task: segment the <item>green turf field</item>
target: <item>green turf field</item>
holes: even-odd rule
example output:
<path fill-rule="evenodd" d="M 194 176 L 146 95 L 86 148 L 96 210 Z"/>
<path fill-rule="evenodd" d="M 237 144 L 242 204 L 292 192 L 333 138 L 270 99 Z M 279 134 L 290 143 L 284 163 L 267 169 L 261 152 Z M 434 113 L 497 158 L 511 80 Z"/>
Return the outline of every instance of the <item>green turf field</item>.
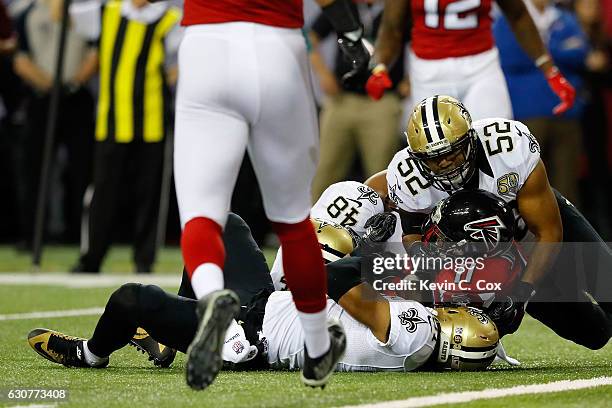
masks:
<path fill-rule="evenodd" d="M 575 379 L 586 379 L 605 376 L 612 377 L 612 344 L 595 353 L 559 338 L 536 321 L 527 318 L 517 334 L 503 339 L 507 352 L 523 362 L 520 368 L 499 366 L 482 373 L 338 373 L 324 391 L 302 387 L 296 372 L 222 372 L 213 386 L 204 392 L 192 392 L 185 384 L 183 369 L 185 358 L 180 354 L 170 369 L 156 368 L 133 348 L 126 348 L 113 355 L 108 369 L 70 369 L 48 362 L 37 355 L 27 344 L 26 335 L 32 328 L 45 327 L 84 337 L 91 335 L 97 316 L 3 319 L 8 314 L 103 307 L 114 287 L 92 287 L 72 288 L 60 286 L 2 284 L 0 288 L 0 389 L 3 393 L 12 388 L 61 388 L 70 391 L 67 402 L 21 401 L 0 400 L 0 406 L 26 406 L 34 404 L 56 406 L 101 406 L 134 407 L 138 406 L 271 407 L 337 406 L 377 402 L 461 391 L 470 391 Z M 612 407 L 612 385 L 581 390 L 517 396 L 462 403 L 456 406 L 487 406 Z M 48 259 L 55 259 L 46 270 L 59 271 L 73 261 L 74 248 L 51 249 Z M 28 263 L 18 259 L 8 260 L 4 258 L 11 250 L 0 248 L 0 269 L 6 271 L 17 271 Z M 129 251 L 120 249 L 111 260 L 106 270 L 118 273 L 123 265 L 129 267 Z M 168 272 L 172 271 L 172 262 L 180 262 L 179 251 L 168 251 L 162 254 Z M 4 261 L 13 265 L 5 268 Z"/>
<path fill-rule="evenodd" d="M 47 272 L 66 272 L 77 262 L 79 251 L 76 246 L 46 246 L 43 251 L 40 271 Z M 17 251 L 13 246 L 0 246 L 0 272 L 24 272 L 33 270 L 31 253 L 23 251 Z M 129 273 L 134 270 L 131 248 L 126 246 L 113 246 L 109 252 L 102 266 L 102 273 Z M 154 273 L 180 273 L 182 266 L 182 257 L 179 247 L 167 247 L 160 250 L 157 255 L 157 259 L 154 268 Z M 276 253 L 276 249 L 268 249 L 263 252 L 271 265 Z"/>

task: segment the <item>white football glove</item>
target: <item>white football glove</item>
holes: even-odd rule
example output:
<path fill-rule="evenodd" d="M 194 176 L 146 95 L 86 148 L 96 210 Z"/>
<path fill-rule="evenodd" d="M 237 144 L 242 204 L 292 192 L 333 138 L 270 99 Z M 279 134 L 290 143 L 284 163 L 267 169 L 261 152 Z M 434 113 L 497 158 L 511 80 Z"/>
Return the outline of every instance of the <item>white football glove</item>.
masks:
<path fill-rule="evenodd" d="M 223 360 L 234 363 L 240 363 L 251 360 L 256 356 L 258 351 L 256 347 L 250 344 L 250 343 L 246 338 L 244 329 L 233 319 L 226 333 L 225 340 L 222 350 L 222 356 Z"/>

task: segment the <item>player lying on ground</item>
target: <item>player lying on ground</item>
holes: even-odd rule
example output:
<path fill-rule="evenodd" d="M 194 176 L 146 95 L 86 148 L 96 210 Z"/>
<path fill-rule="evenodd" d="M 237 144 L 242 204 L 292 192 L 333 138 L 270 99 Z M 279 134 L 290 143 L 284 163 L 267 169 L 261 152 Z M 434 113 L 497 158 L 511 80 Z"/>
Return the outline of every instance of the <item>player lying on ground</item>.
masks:
<path fill-rule="evenodd" d="M 429 363 L 434 367 L 445 367 L 457 369 L 477 369 L 487 367 L 497 354 L 498 334 L 495 325 L 483 314 L 475 309 L 457 308 L 439 309 L 435 312 L 414 301 L 390 301 L 374 291 L 369 284 L 361 282 L 360 270 L 353 265 L 359 258 L 345 258 L 328 266 L 329 299 L 327 303 L 327 315 L 340 321 L 347 334 L 347 351 L 336 368 L 340 370 L 361 371 L 383 370 L 410 371 Z M 53 362 L 76 367 L 106 367 L 111 353 L 125 346 L 140 326 L 154 338 L 169 347 L 185 352 L 197 329 L 196 301 L 170 294 L 153 285 L 126 284 L 112 294 L 90 340 L 85 340 L 44 329 L 34 329 L 29 336 L 29 343 L 39 354 Z M 290 292 L 275 292 L 271 295 L 270 274 L 259 274 L 260 281 L 253 285 L 252 271 L 261 271 L 256 263 L 253 269 L 238 268 L 225 271 L 237 273 L 227 283 L 237 283 L 236 292 L 246 296 L 255 289 L 261 290 L 258 295 L 251 296 L 239 318 L 244 322 L 242 328 L 235 323 L 227 334 L 223 355 L 227 361 L 249 361 L 257 367 L 276 367 L 299 368 L 303 365 L 304 349 L 303 331 L 297 320 L 297 311 L 293 305 Z M 332 226 L 322 226 L 330 234 L 347 233 Z M 255 347 L 245 351 L 244 343 L 238 340 L 243 336 Z M 252 253 L 243 254 L 253 262 L 259 257 Z M 337 330 L 340 326 L 336 322 L 329 330 Z M 463 352 L 456 349 L 457 344 L 464 347 Z M 466 346 L 476 351 L 465 352 Z M 462 332 L 462 336 L 455 336 L 458 330 Z M 347 272 L 358 270 L 357 274 Z"/>
<path fill-rule="evenodd" d="M 512 206 L 517 216 L 516 240 L 522 240 L 529 231 L 535 244 L 524 270 L 511 295 L 517 308 L 524 308 L 529 314 L 549 327 L 560 336 L 592 349 L 599 349 L 609 342 L 612 329 L 612 252 L 593 228 L 576 208 L 550 186 L 544 165 L 540 159 L 540 148 L 535 138 L 524 124 L 512 120 L 496 118 L 483 119 L 472 123 L 470 114 L 460 102 L 450 96 L 436 95 L 418 103 L 410 116 L 406 132 L 409 147 L 397 153 L 386 171 L 368 182 L 380 195 L 386 192 L 401 214 L 405 234 L 419 233 L 423 219 L 443 199 L 458 190 L 482 189 L 496 196 Z M 521 313 L 516 313 L 517 319 L 506 328 L 510 334 L 518 328 Z"/>
<path fill-rule="evenodd" d="M 349 252 L 346 248 L 363 239 L 376 242 L 386 241 L 397 242 L 401 241 L 401 227 L 397 214 L 384 213 L 388 208 L 388 202 L 383 201 L 379 195 L 365 184 L 352 181 L 343 181 L 329 186 L 312 208 L 310 213 L 311 217 L 326 223 L 340 225 L 350 231 L 353 239 L 347 233 L 333 241 L 326 241 L 326 235 L 320 233 L 319 224 L 315 225 L 319 242 L 324 246 L 323 253 L 325 262 L 331 262 L 340 258 L 336 251 L 341 251 L 340 256 Z M 234 281 L 236 274 L 231 272 L 228 278 L 231 287 L 241 286 L 239 299 L 248 299 L 257 293 L 259 277 L 267 273 L 267 269 L 261 261 L 263 255 L 251 237 L 248 228 L 240 218 L 234 214 L 230 214 L 223 237 L 228 253 L 226 261 L 230 270 L 245 268 L 255 268 L 255 272 L 246 277 L 251 285 L 239 285 Z M 146 351 L 157 366 L 167 367 L 173 362 L 175 350 L 158 345 L 146 332 L 140 330 L 130 342 L 142 351 Z M 280 247 L 271 272 L 274 289 L 279 290 L 286 289 L 281 249 Z M 195 299 L 195 295 L 185 270 L 178 295 Z M 243 349 L 248 350 L 251 346 L 246 341 Z M 366 229 L 370 230 L 366 236 Z M 247 254 L 246 258 L 240 254 Z"/>

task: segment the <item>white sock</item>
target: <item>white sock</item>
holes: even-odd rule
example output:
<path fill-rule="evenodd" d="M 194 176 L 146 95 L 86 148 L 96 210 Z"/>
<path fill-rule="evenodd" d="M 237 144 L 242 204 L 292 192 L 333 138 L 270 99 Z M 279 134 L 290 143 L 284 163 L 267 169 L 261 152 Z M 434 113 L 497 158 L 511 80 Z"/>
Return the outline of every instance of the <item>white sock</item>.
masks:
<path fill-rule="evenodd" d="M 222 269 L 218 265 L 211 263 L 204 263 L 197 267 L 191 277 L 191 283 L 197 299 L 199 299 L 214 291 L 224 289 L 224 278 Z"/>
<path fill-rule="evenodd" d="M 101 364 L 108 360 L 108 357 L 105 358 L 99 357 L 89 350 L 88 345 L 88 341 L 84 341 L 83 343 L 84 357 L 85 361 L 91 366 L 96 366 Z"/>
<path fill-rule="evenodd" d="M 298 313 L 304 332 L 305 342 L 309 358 L 316 358 L 321 356 L 329 350 L 330 346 L 330 340 L 327 328 L 327 310 L 326 308 L 321 311 L 316 313 L 306 313 L 298 311 Z"/>

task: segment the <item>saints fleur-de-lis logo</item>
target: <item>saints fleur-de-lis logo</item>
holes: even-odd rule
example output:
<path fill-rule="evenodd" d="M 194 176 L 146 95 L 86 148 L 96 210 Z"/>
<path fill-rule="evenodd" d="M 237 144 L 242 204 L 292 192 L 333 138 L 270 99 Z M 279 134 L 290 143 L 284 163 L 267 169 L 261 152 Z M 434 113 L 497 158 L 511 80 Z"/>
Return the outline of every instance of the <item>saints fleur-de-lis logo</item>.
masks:
<path fill-rule="evenodd" d="M 520 136 L 526 136 L 529 140 L 529 148 L 532 153 L 540 152 L 541 150 L 539 144 L 537 140 L 532 134 L 527 132 L 527 133 L 521 131 L 518 127 L 519 126 L 515 126 L 515 128 Z"/>
<path fill-rule="evenodd" d="M 410 308 L 406 311 L 404 311 L 398 315 L 400 322 L 405 328 L 407 332 L 411 333 L 415 332 L 420 323 L 426 324 L 427 322 L 418 315 L 418 311 L 414 308 Z"/>
<path fill-rule="evenodd" d="M 366 186 L 358 186 L 358 190 L 360 194 L 357 200 L 368 200 L 373 204 L 375 205 L 380 197 L 375 191 L 370 188 Z"/>
<path fill-rule="evenodd" d="M 396 192 L 399 188 L 401 191 L 401 187 L 399 185 L 399 181 L 398 183 L 393 185 L 389 186 L 389 197 L 394 203 L 398 204 L 403 203 L 403 202 Z M 397 182 L 397 177 L 396 180 Z"/>

